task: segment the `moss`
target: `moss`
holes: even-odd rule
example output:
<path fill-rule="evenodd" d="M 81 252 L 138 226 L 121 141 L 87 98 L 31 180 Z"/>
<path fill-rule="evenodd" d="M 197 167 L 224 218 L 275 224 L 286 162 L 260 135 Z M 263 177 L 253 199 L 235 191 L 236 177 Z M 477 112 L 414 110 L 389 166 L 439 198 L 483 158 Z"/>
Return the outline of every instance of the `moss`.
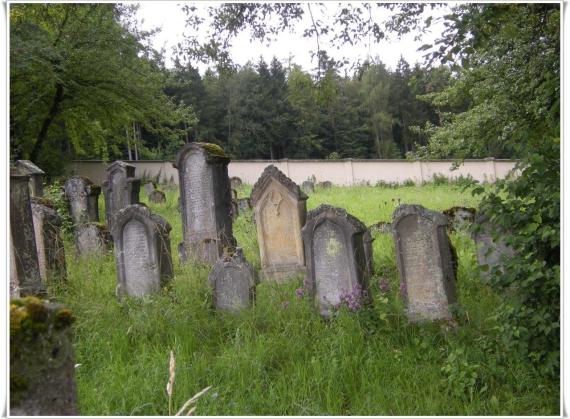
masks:
<path fill-rule="evenodd" d="M 54 202 L 46 198 L 40 197 L 31 197 L 31 201 L 34 203 L 42 205 L 52 209 L 56 209 L 55 208 Z"/>
<path fill-rule="evenodd" d="M 12 335 L 20 330 L 22 323 L 30 316 L 26 310 L 25 306 L 19 305 L 12 303 L 10 306 L 10 334 Z"/>
<path fill-rule="evenodd" d="M 197 142 L 196 144 L 200 146 L 209 153 L 213 155 L 215 155 L 223 157 L 228 157 L 225 153 L 222 147 L 218 145 L 213 143 L 209 143 Z"/>
<path fill-rule="evenodd" d="M 25 300 L 25 306 L 26 310 L 29 314 L 31 319 L 34 323 L 44 323 L 47 321 L 49 312 L 45 305 L 43 301 L 36 297 L 27 297 L 23 300 Z"/>
<path fill-rule="evenodd" d="M 70 326 L 76 319 L 74 315 L 71 310 L 66 308 L 62 308 L 55 314 L 55 318 L 54 325 L 56 329 L 61 329 Z"/>
<path fill-rule="evenodd" d="M 24 395 L 28 388 L 29 384 L 28 380 L 21 376 L 12 373 L 10 376 L 10 400 L 11 404 L 18 404 L 22 400 Z"/>

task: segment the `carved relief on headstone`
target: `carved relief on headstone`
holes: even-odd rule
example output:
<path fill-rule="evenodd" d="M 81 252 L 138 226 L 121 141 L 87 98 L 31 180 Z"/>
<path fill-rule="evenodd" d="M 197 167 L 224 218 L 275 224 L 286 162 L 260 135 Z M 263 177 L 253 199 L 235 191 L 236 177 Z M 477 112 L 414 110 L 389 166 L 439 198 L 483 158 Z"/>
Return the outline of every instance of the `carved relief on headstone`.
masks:
<path fill-rule="evenodd" d="M 409 321 L 436 320 L 453 318 L 449 307 L 456 302 L 456 291 L 455 287 L 457 263 L 455 252 L 448 238 L 446 228 L 448 221 L 447 215 L 425 209 L 418 205 L 401 205 L 393 212 L 393 234 L 395 245 L 396 257 L 407 314 Z"/>
<path fill-rule="evenodd" d="M 355 217 L 349 214 L 343 209 L 326 205 L 322 205 L 308 213 L 306 223 L 302 230 L 307 266 L 305 284 L 318 305 L 320 314 L 325 317 L 330 317 L 335 309 L 341 302 L 341 295 L 356 289 L 366 289 L 367 266 L 364 236 L 367 230 L 364 224 Z"/>
<path fill-rule="evenodd" d="M 45 172 L 32 162 L 28 160 L 18 160 L 14 163 L 16 167 L 21 174 L 30 176 L 29 186 L 30 188 L 30 196 L 43 197 L 43 183 Z"/>
<path fill-rule="evenodd" d="M 160 288 L 173 274 L 169 235 L 171 228 L 168 222 L 156 214 L 152 214 L 149 208 L 142 204 L 134 204 L 122 209 L 116 215 L 112 234 L 114 242 L 117 271 L 117 295 L 142 296 L 158 292 Z"/>
<path fill-rule="evenodd" d="M 38 295 L 45 294 L 45 287 L 41 279 L 38 260 L 29 189 L 29 175 L 22 175 L 16 168 L 11 168 L 10 179 L 10 228 L 12 243 L 14 253 L 15 267 L 10 272 L 17 275 L 17 279 L 19 292 L 21 296 L 32 295 Z"/>
<path fill-rule="evenodd" d="M 66 279 L 66 265 L 64 245 L 60 235 L 61 226 L 63 221 L 55 209 L 52 202 L 44 198 L 32 197 L 31 204 L 40 273 L 42 280 L 47 281 L 51 279 Z"/>
<path fill-rule="evenodd" d="M 306 215 L 306 203 L 307 197 L 294 182 L 274 166 L 270 165 L 264 171 L 254 186 L 251 195 L 251 203 L 254 209 L 263 274 L 265 278 L 271 279 L 282 280 L 305 272 L 305 259 L 301 229 L 305 223 Z"/>
<path fill-rule="evenodd" d="M 479 214 L 475 219 L 473 229 L 472 237 L 476 244 L 477 248 L 477 257 L 479 265 L 483 268 L 483 274 L 485 278 L 488 278 L 492 269 L 496 267 L 501 267 L 502 263 L 501 259 L 505 257 L 509 258 L 515 255 L 514 249 L 507 245 L 503 237 L 507 234 L 499 228 L 490 223 L 488 217 L 483 214 Z"/>
<path fill-rule="evenodd" d="M 107 179 L 103 184 L 103 191 L 105 196 L 106 214 L 106 220 L 109 230 L 113 231 L 113 226 L 114 218 L 120 209 L 124 208 L 129 205 L 139 203 L 140 179 L 135 178 L 135 166 L 126 163 L 122 161 L 116 161 L 106 168 L 107 174 Z"/>
<path fill-rule="evenodd" d="M 87 222 L 99 222 L 98 198 L 101 192 L 101 187 L 94 184 L 89 178 L 78 176 L 74 176 L 66 181 L 64 187 L 64 193 L 69 203 L 70 215 L 75 225 Z"/>
<path fill-rule="evenodd" d="M 216 309 L 234 312 L 250 307 L 255 297 L 255 273 L 251 264 L 246 261 L 241 248 L 236 248 L 234 255 L 219 259 L 214 265 L 209 275 L 209 283 L 213 292 L 213 301 Z"/>
<path fill-rule="evenodd" d="M 102 255 L 112 249 L 113 241 L 110 232 L 104 224 L 96 223 L 85 223 L 75 227 L 74 236 L 75 245 L 78 256 L 85 257 L 85 256 Z"/>
<path fill-rule="evenodd" d="M 34 296 L 12 300 L 10 306 L 10 414 L 16 416 L 60 416 L 78 415 L 75 376 L 75 366 L 71 325 L 75 319 L 70 310 L 61 305 L 40 300 Z"/>
<path fill-rule="evenodd" d="M 232 230 L 231 203 L 231 195 L 227 167 L 230 160 L 225 154 L 222 148 L 214 144 L 204 143 L 188 143 L 179 152 L 176 158 L 174 166 L 179 172 L 179 183 L 181 200 L 183 235 L 183 242 L 179 246 L 180 257 L 182 261 L 190 259 L 212 264 L 227 251 L 235 248 L 235 241 Z"/>

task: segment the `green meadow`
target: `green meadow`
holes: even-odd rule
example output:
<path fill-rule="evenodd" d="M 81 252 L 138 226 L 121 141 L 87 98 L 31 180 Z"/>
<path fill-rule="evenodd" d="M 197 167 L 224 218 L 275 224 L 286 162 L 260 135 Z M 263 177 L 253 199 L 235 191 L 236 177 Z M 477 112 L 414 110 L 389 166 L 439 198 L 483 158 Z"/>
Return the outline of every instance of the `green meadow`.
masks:
<path fill-rule="evenodd" d="M 529 364 L 513 352 L 490 356 L 487 346 L 495 340 L 495 325 L 491 315 L 500 298 L 482 281 L 476 264 L 475 247 L 465 230 L 449 235 L 459 257 L 457 327 L 441 324 L 407 324 L 400 295 L 392 236 L 374 232 L 374 277 L 369 285 L 374 303 L 355 313 L 341 308 L 332 320 L 322 320 L 307 297 L 298 298 L 295 290 L 303 285 L 303 277 L 282 285 L 262 281 L 258 286 L 255 306 L 234 316 L 212 310 L 207 266 L 180 265 L 176 247 L 182 240 L 181 218 L 177 210 L 178 189 L 166 189 L 166 204 L 149 204 L 141 192 L 142 201 L 171 224 L 171 246 L 176 276 L 160 295 L 147 298 L 118 300 L 115 295 L 115 266 L 113 254 L 88 260 L 76 260 L 71 238 L 66 239 L 68 279 L 64 285 L 52 286 L 50 292 L 75 312 L 74 341 L 79 410 L 81 415 L 168 415 L 169 352 L 173 351 L 176 361 L 173 401 L 173 414 L 195 393 L 211 385 L 211 389 L 197 401 L 195 415 L 554 415 L 559 413 L 559 384 L 542 381 Z M 322 203 L 342 207 L 368 225 L 389 220 L 398 203 L 419 204 L 436 211 L 459 205 L 477 208 L 478 200 L 467 190 L 451 185 L 389 188 L 369 186 L 316 190 L 306 202 L 310 210 Z M 259 270 L 260 264 L 255 226 L 248 211 L 235 220 L 234 233 L 248 260 Z M 378 285 L 379 279 L 388 279 L 391 291 L 382 294 Z M 247 196 L 252 188 L 244 184 L 238 192 L 240 197 Z"/>

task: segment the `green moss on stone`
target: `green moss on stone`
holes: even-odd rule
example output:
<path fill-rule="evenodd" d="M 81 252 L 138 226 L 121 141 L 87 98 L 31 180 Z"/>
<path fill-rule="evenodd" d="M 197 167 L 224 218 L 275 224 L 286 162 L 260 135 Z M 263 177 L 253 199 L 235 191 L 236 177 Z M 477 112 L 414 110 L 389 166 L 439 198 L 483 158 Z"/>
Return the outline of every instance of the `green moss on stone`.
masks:
<path fill-rule="evenodd" d="M 200 146 L 209 153 L 213 155 L 216 155 L 222 157 L 228 157 L 225 153 L 222 147 L 216 144 L 212 143 L 197 142 L 196 144 Z"/>
<path fill-rule="evenodd" d="M 63 308 L 58 311 L 55 315 L 54 325 L 56 329 L 61 329 L 69 326 L 75 321 L 75 317 L 71 311 L 72 310 L 65 308 Z"/>

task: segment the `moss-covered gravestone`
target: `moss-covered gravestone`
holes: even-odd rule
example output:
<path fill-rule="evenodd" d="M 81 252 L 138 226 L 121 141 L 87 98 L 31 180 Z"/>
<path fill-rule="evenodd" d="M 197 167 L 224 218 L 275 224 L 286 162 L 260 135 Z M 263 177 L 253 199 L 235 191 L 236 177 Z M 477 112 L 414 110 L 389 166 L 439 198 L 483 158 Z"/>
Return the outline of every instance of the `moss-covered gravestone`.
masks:
<path fill-rule="evenodd" d="M 218 145 L 206 143 L 188 143 L 178 152 L 174 166 L 179 170 L 179 180 L 183 234 L 183 242 L 178 246 L 180 255 L 182 261 L 190 259 L 212 264 L 225 253 L 230 252 L 235 248 L 236 243 L 233 236 L 231 210 L 231 193 L 227 167 L 230 159 Z"/>
<path fill-rule="evenodd" d="M 40 273 L 42 280 L 47 281 L 53 279 L 66 279 L 66 264 L 64 246 L 60 233 L 61 227 L 63 221 L 56 211 L 52 202 L 44 198 L 32 197 L 31 202 L 36 243 Z"/>
<path fill-rule="evenodd" d="M 301 229 L 305 223 L 306 215 L 306 203 L 307 197 L 294 182 L 274 166 L 270 164 L 264 171 L 254 186 L 251 195 L 251 203 L 254 208 L 263 276 L 267 279 L 283 280 L 305 273 L 305 257 Z"/>
<path fill-rule="evenodd" d="M 64 187 L 64 193 L 69 205 L 70 215 L 75 225 L 77 225 L 88 222 L 99 222 L 98 198 L 101 192 L 101 187 L 95 184 L 88 178 L 80 176 L 74 176 L 66 181 Z"/>
<path fill-rule="evenodd" d="M 114 219 L 119 210 L 129 205 L 139 203 L 140 179 L 135 178 L 135 166 L 126 163 L 122 161 L 116 161 L 106 168 L 107 174 L 107 179 L 103 184 L 103 188 L 105 199 L 106 220 L 110 231 L 112 232 Z"/>
<path fill-rule="evenodd" d="M 78 415 L 76 397 L 74 358 L 71 326 L 74 320 L 72 312 L 61 305 L 47 302 L 34 297 L 27 297 L 22 299 L 11 300 L 10 308 L 10 415 L 19 416 L 57 416 Z"/>
<path fill-rule="evenodd" d="M 366 289 L 368 272 L 367 257 L 371 257 L 371 249 L 365 250 L 365 234 L 367 230 L 364 224 L 355 217 L 349 214 L 343 209 L 326 205 L 322 205 L 308 213 L 306 223 L 302 230 L 307 266 L 305 284 L 310 295 L 314 297 L 319 308 L 320 314 L 325 317 L 330 317 L 336 307 L 340 305 L 342 295 L 346 295 L 355 300 L 363 296 L 362 292 Z"/>
<path fill-rule="evenodd" d="M 406 307 L 408 319 L 413 322 L 427 320 L 443 320 L 452 318 L 451 305 L 456 303 L 456 289 L 455 285 L 457 264 L 456 255 L 447 235 L 448 217 L 444 214 L 428 210 L 420 205 L 401 205 L 394 211 L 392 224 L 398 270 L 400 274 L 401 288 Z"/>
<path fill-rule="evenodd" d="M 45 294 L 45 287 L 41 279 L 38 260 L 29 189 L 29 175 L 22 175 L 16 168 L 11 168 L 10 179 L 10 234 L 14 265 L 11 271 L 11 289 L 14 295 L 38 295 Z"/>
<path fill-rule="evenodd" d="M 120 210 L 116 216 L 113 228 L 113 234 L 117 275 L 117 292 L 119 296 L 126 295 L 138 297 L 158 292 L 163 284 L 173 276 L 173 271 L 170 247 L 170 240 L 169 235 L 171 228 L 168 222 L 158 215 L 152 214 L 149 208 L 142 204 L 134 204 Z"/>

